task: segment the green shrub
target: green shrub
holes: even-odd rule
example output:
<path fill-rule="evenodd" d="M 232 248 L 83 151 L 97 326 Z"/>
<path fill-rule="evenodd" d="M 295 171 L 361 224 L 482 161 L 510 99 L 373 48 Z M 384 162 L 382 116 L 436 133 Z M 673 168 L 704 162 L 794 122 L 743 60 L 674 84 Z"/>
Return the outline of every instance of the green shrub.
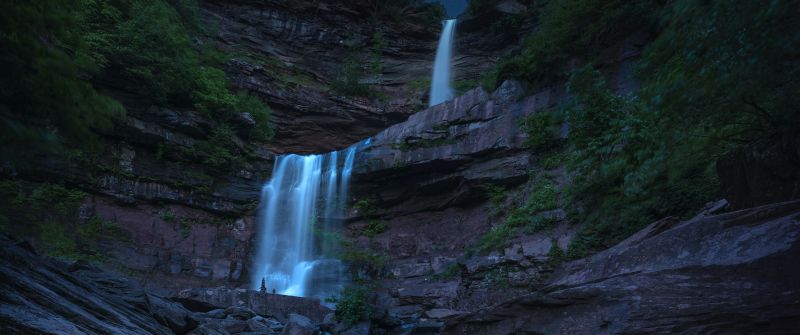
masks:
<path fill-rule="evenodd" d="M 261 102 L 257 97 L 243 92 L 239 92 L 236 97 L 236 102 L 233 107 L 233 110 L 238 113 L 249 113 L 253 118 L 256 124 L 250 136 L 254 140 L 265 142 L 271 140 L 274 135 L 274 131 L 270 122 L 271 116 L 271 111 L 269 107 Z"/>
<path fill-rule="evenodd" d="M 369 97 L 371 95 L 371 91 L 368 85 L 360 83 L 360 79 L 362 71 L 356 60 L 357 59 L 351 58 L 345 61 L 338 76 L 330 85 L 332 89 L 340 94 L 347 96 Z"/>
<path fill-rule="evenodd" d="M 373 219 L 367 221 L 367 227 L 361 232 L 366 236 L 373 237 L 384 232 L 388 229 L 385 223 L 380 220 Z"/>
<path fill-rule="evenodd" d="M 78 258 L 78 249 L 74 237 L 70 236 L 62 223 L 54 221 L 46 221 L 40 225 L 40 232 L 39 239 L 44 252 L 52 256 L 73 259 Z"/>
<path fill-rule="evenodd" d="M 479 238 L 477 245 L 472 247 L 470 252 L 487 253 L 494 250 L 500 250 L 504 248 L 509 240 L 517 235 L 520 229 L 524 229 L 523 232 L 534 232 L 551 227 L 556 222 L 555 218 L 537 215 L 544 211 L 555 209 L 558 203 L 557 192 L 554 185 L 547 178 L 539 177 L 534 179 L 530 186 L 529 190 L 530 194 L 525 202 L 519 206 L 508 211 L 502 223 L 493 226 L 491 230 Z M 501 198 L 500 194 L 505 193 L 498 193 L 496 200 Z M 503 209 L 500 212 L 507 210 Z"/>
<path fill-rule="evenodd" d="M 228 171 L 240 167 L 244 162 L 239 145 L 236 141 L 234 131 L 227 125 L 222 125 L 215 128 L 212 132 L 207 141 L 201 142 L 197 144 L 197 149 L 194 153 L 201 156 L 204 164 L 211 168 L 223 171 Z"/>
<path fill-rule="evenodd" d="M 176 219 L 176 215 L 171 209 L 167 208 L 167 209 L 161 212 L 161 218 L 166 222 L 170 223 L 175 222 Z"/>
<path fill-rule="evenodd" d="M 508 195 L 507 191 L 504 187 L 492 184 L 485 184 L 480 186 L 486 193 L 489 200 L 489 212 L 490 216 L 497 216 L 504 213 L 506 209 L 505 206 L 505 200 L 507 199 Z"/>
<path fill-rule="evenodd" d="M 431 80 L 429 76 L 424 77 L 411 80 L 408 84 L 410 89 L 414 92 L 426 92 L 430 90 L 431 86 Z"/>
<path fill-rule="evenodd" d="M 566 256 L 563 250 L 558 246 L 558 241 L 555 239 L 551 239 L 551 247 L 547 254 L 548 260 L 548 266 L 555 267 L 561 264 L 565 260 Z"/>
<path fill-rule="evenodd" d="M 558 135 L 558 125 L 555 119 L 551 113 L 544 112 L 540 112 L 523 118 L 519 122 L 520 131 L 528 135 L 522 145 L 536 153 L 542 155 L 550 154 L 562 148 L 563 140 Z"/>
<path fill-rule="evenodd" d="M 388 257 L 387 255 L 356 247 L 352 242 L 342 240 L 338 258 L 347 263 L 351 273 L 353 280 L 363 280 L 369 277 L 375 278 L 383 275 Z"/>
<path fill-rule="evenodd" d="M 356 286 L 349 286 L 344 289 L 340 297 L 328 300 L 336 303 L 335 318 L 338 321 L 346 325 L 353 325 L 368 318 L 371 310 L 370 305 L 368 301 L 370 292 L 369 288 Z"/>

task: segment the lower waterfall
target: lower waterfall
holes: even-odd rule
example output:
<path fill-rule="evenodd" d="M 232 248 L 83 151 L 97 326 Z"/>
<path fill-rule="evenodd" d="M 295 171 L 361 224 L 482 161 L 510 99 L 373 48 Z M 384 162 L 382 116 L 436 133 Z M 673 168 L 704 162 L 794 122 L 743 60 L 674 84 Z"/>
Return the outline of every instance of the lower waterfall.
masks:
<path fill-rule="evenodd" d="M 318 155 L 302 155 L 290 154 L 277 157 L 271 179 L 262 189 L 259 211 L 256 252 L 251 274 L 251 289 L 260 290 L 263 281 L 267 291 L 294 296 L 325 298 L 339 293 L 347 280 L 340 260 L 336 259 L 336 246 L 326 239 L 318 239 L 316 235 L 337 231 L 345 214 L 351 174 L 357 151 L 370 144 L 370 138 L 341 151 Z"/>

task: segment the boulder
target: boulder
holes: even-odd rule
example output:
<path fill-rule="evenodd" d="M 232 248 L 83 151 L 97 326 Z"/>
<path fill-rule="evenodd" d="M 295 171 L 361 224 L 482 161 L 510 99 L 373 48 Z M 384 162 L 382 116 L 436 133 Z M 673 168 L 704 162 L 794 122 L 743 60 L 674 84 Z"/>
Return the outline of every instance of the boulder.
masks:
<path fill-rule="evenodd" d="M 420 321 L 415 325 L 413 329 L 412 334 L 438 334 L 444 326 L 444 322 L 436 320 L 429 319 L 425 319 Z"/>
<path fill-rule="evenodd" d="M 341 324 L 337 325 L 335 332 L 338 335 L 369 335 L 370 331 L 371 323 L 368 321 L 364 321 L 348 326 Z"/>
<path fill-rule="evenodd" d="M 251 332 L 279 333 L 283 330 L 283 325 L 275 319 L 271 318 L 265 318 L 261 316 L 255 316 L 248 320 L 247 321 L 248 327 Z"/>
<path fill-rule="evenodd" d="M 158 322 L 168 327 L 174 332 L 179 334 L 184 333 L 196 327 L 198 322 L 192 317 L 192 313 L 180 304 L 168 300 L 161 297 L 150 294 L 146 294 L 149 305 L 149 311 Z"/>
<path fill-rule="evenodd" d="M 230 333 L 225 330 L 221 325 L 217 324 L 202 324 L 185 335 L 230 335 Z"/>
<path fill-rule="evenodd" d="M 312 335 L 316 332 L 316 328 L 309 318 L 302 315 L 291 313 L 293 314 L 289 314 L 288 320 L 281 334 L 288 335 Z"/>
<path fill-rule="evenodd" d="M 224 310 L 225 315 L 229 318 L 233 318 L 241 320 L 247 320 L 253 318 L 256 314 L 251 310 L 247 308 L 243 307 L 235 306 L 231 306 Z"/>

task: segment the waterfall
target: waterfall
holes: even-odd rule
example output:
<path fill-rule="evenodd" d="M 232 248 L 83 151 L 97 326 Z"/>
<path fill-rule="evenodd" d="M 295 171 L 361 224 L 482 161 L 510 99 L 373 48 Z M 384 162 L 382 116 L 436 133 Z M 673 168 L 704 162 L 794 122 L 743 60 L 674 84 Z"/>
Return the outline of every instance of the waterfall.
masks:
<path fill-rule="evenodd" d="M 262 187 L 258 226 L 257 249 L 251 275 L 251 289 L 259 290 L 263 278 L 268 290 L 287 295 L 325 298 L 339 293 L 346 279 L 340 261 L 335 258 L 338 245 L 320 236 L 338 231 L 342 219 L 345 215 L 350 178 L 357 151 L 370 143 L 368 139 L 351 146 L 342 152 L 332 152 L 322 155 L 302 155 L 290 154 L 277 157 L 271 180 Z"/>
<path fill-rule="evenodd" d="M 429 102 L 429 107 L 452 99 L 454 94 L 450 85 L 451 75 L 452 43 L 453 43 L 456 22 L 455 18 L 443 21 L 443 28 L 440 39 L 438 44 L 433 68 L 433 72 Z"/>

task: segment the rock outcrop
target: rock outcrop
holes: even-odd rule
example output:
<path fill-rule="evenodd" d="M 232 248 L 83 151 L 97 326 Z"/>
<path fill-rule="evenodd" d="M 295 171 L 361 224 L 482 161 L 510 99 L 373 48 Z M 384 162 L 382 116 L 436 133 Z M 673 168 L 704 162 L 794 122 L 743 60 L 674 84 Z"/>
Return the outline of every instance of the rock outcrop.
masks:
<path fill-rule="evenodd" d="M 787 334 L 796 332 L 800 319 L 800 271 L 793 265 L 800 252 L 800 201 L 775 204 L 682 222 L 675 220 L 662 220 L 651 225 L 612 248 L 586 259 L 571 262 L 559 268 L 547 285 L 538 290 L 449 321 L 444 334 L 568 333 L 581 334 L 662 333 L 754 333 Z"/>
<path fill-rule="evenodd" d="M 140 286 L 137 281 L 106 269 L 102 269 L 85 261 L 68 263 L 38 256 L 29 244 L 3 235 L 0 239 L 0 255 L 4 261 L 0 267 L 0 332 L 7 334 L 149 334 L 157 335 L 176 334 L 218 334 L 223 335 L 238 334 L 257 335 L 278 334 L 291 324 L 292 318 L 276 312 L 275 316 L 265 311 L 255 311 L 239 305 L 212 305 L 202 300 L 193 300 L 187 297 L 173 300 L 158 295 Z M 317 328 L 316 324 L 311 323 L 312 332 Z"/>

